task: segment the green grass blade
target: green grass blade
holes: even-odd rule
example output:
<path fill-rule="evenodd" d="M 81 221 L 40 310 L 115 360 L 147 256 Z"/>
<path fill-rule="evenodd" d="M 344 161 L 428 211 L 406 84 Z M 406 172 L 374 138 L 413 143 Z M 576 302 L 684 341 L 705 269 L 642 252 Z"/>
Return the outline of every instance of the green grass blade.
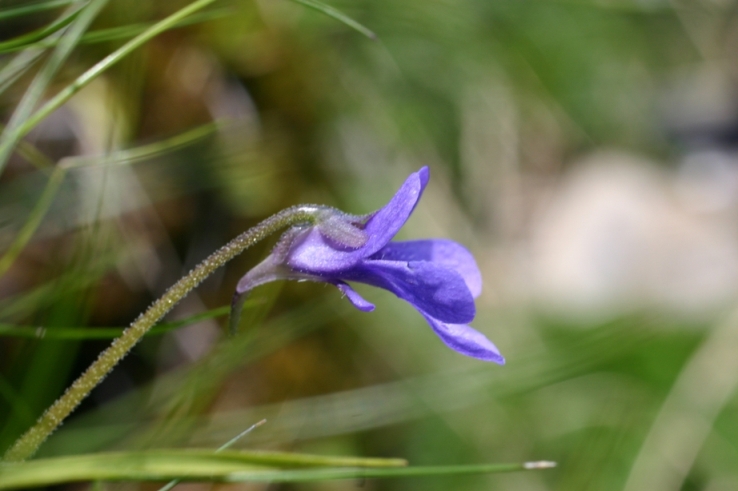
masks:
<path fill-rule="evenodd" d="M 260 426 L 266 423 L 266 419 L 263 419 L 258 422 L 254 424 L 224 444 L 215 451 L 217 452 L 221 452 L 228 449 L 249 433 Z"/>
<path fill-rule="evenodd" d="M 25 141 L 20 141 L 18 148 L 18 154 L 28 162 L 38 169 L 40 171 L 46 174 L 50 177 L 54 172 L 55 169 L 54 164 L 47 156 L 33 145 Z"/>
<path fill-rule="evenodd" d="M 47 37 L 52 34 L 62 29 L 72 23 L 80 14 L 84 7 L 78 7 L 67 13 L 47 26 L 12 39 L 6 41 L 0 42 L 0 53 L 4 53 L 10 51 L 25 47 Z"/>
<path fill-rule="evenodd" d="M 26 318 L 35 312 L 51 307 L 62 291 L 76 291 L 80 292 L 94 285 L 118 263 L 122 256 L 120 251 L 112 250 L 98 256 L 95 265 L 82 273 L 67 270 L 60 275 L 41 284 L 21 293 L 0 298 L 0 318 L 5 320 Z"/>
<path fill-rule="evenodd" d="M 38 169 L 49 176 L 53 173 L 54 166 L 54 162 L 49 159 L 46 155 L 29 142 L 21 141 L 18 146 L 18 154 L 28 162 Z M 0 124 L 0 132 L 6 127 Z"/>
<path fill-rule="evenodd" d="M 78 44 L 93 44 L 129 38 L 131 38 L 145 31 L 154 25 L 154 23 L 138 23 L 122 26 L 95 30 L 84 34 Z M 232 8 L 219 8 L 193 15 L 185 19 L 170 27 L 169 29 L 175 29 L 226 17 L 233 14 Z M 36 48 L 47 48 L 55 46 L 59 40 L 45 39 L 32 45 L 7 49 L 6 52 L 13 52 L 21 49 Z"/>
<path fill-rule="evenodd" d="M 30 117 L 26 119 L 19 119 L 17 124 L 7 129 L 0 141 L 0 174 L 1 174 L 10 153 L 18 141 L 80 90 L 86 86 L 111 67 L 118 63 L 129 54 L 159 34 L 167 30 L 179 22 L 216 1 L 217 0 L 197 0 L 160 21 L 119 48 L 78 77 L 75 81 L 63 89 Z M 102 2 L 107 0 L 92 0 Z M 82 14 L 78 20 L 82 19 Z"/>
<path fill-rule="evenodd" d="M 26 49 L 17 55 L 0 70 L 0 95 L 9 87 L 28 69 L 38 60 L 39 60 L 44 53 L 44 49 Z M 56 33 L 49 38 L 56 40 L 60 37 L 60 33 Z"/>
<path fill-rule="evenodd" d="M 108 0 L 91 0 L 80 12 L 61 38 L 59 43 L 47 62 L 34 79 L 16 108 L 0 138 L 0 175 L 15 145 L 25 133 L 19 135 L 18 130 L 25 126 L 29 117 L 43 95 L 49 84 L 77 44 L 79 40 L 90 24 Z"/>
<path fill-rule="evenodd" d="M 49 329 L 43 327 L 21 326 L 6 324 L 0 324 L 0 337 L 39 338 L 47 339 L 64 340 L 111 339 L 120 335 L 125 328 L 85 327 L 56 327 Z M 150 331 L 146 336 L 158 335 L 205 320 L 225 316 L 231 311 L 228 305 L 191 316 L 182 320 L 159 324 Z"/>
<path fill-rule="evenodd" d="M 186 146 L 198 140 L 214 133 L 219 127 L 219 123 L 208 123 L 166 140 L 115 153 L 105 159 L 104 163 L 100 164 L 98 158 L 75 158 L 66 160 L 54 169 L 40 198 L 28 219 L 4 255 L 0 257 L 0 278 L 4 275 L 14 262 L 30 240 L 47 212 L 62 182 L 66 170 L 95 165 L 101 166 L 126 164 L 136 160 L 147 158 Z M 41 153 L 30 145 L 21 142 L 18 150 L 20 154 L 39 166 L 45 168 L 50 164 Z M 0 335 L 6 334 L 0 325 Z M 66 339 L 81 339 L 75 337 Z M 17 328 L 12 331 L 18 332 Z"/>
<path fill-rule="evenodd" d="M 543 461 L 531 462 L 507 464 L 487 464 L 443 466 L 423 466 L 386 469 L 372 468 L 365 468 L 347 469 L 339 468 L 250 472 L 241 472 L 225 476 L 223 480 L 230 482 L 302 482 L 347 479 L 390 478 L 454 476 L 467 475 L 501 473 L 548 469 L 556 467 L 555 462 Z"/>
<path fill-rule="evenodd" d="M 115 40 L 123 38 L 135 36 L 145 31 L 153 25 L 149 23 L 138 24 L 113 28 L 103 29 L 92 31 L 83 36 L 82 43 L 87 43 L 91 44 Z M 178 28 L 209 21 L 233 15 L 233 10 L 230 8 L 220 8 L 197 14 L 182 20 L 170 28 Z"/>
<path fill-rule="evenodd" d="M 318 11 L 323 13 L 343 23 L 359 32 L 370 39 L 375 40 L 377 39 L 377 35 L 372 31 L 366 27 L 334 8 L 317 0 L 291 0 L 294 2 Z"/>
<path fill-rule="evenodd" d="M 266 419 L 262 419 L 237 435 L 217 449 L 215 452 L 219 453 L 229 448 L 249 433 L 258 427 L 266 423 Z M 179 479 L 174 479 L 158 490 L 159 491 L 169 491 L 182 481 Z"/>
<path fill-rule="evenodd" d="M 197 127 L 167 139 L 124 150 L 113 152 L 105 156 L 103 161 L 98 157 L 77 157 L 65 159 L 60 165 L 67 170 L 94 166 L 102 168 L 108 166 L 129 164 L 136 161 L 155 157 L 182 148 L 217 132 L 224 124 L 219 122 L 212 122 Z"/>
<path fill-rule="evenodd" d="M 54 0 L 46 2 L 41 2 L 26 6 L 8 9 L 0 11 L 0 20 L 4 20 L 25 15 L 37 13 L 43 11 L 48 10 L 67 5 L 74 2 L 76 0 Z"/>
<path fill-rule="evenodd" d="M 57 166 L 50 176 L 43 192 L 37 202 L 29 217 L 15 238 L 6 252 L 0 258 L 0 278 L 7 272 L 33 236 L 52 203 L 63 181 L 65 170 Z"/>
<path fill-rule="evenodd" d="M 448 476 L 509 472 L 550 468 L 556 465 L 550 462 L 413 467 L 406 467 L 407 462 L 402 459 L 340 457 L 274 452 L 244 451 L 223 451 L 179 449 L 136 452 L 103 453 L 32 460 L 24 463 L 0 463 L 0 489 L 5 489 L 51 485 L 77 481 L 102 480 L 146 480 L 159 481 L 177 479 L 192 481 L 263 482 L 298 482 L 337 479 Z"/>
<path fill-rule="evenodd" d="M 405 466 L 407 462 L 401 459 L 356 458 L 352 457 L 330 457 L 314 455 L 271 452 L 239 451 L 224 451 L 180 449 L 133 452 L 103 453 L 33 460 L 18 464 L 0 463 L 0 489 L 7 489 L 57 484 L 68 482 L 94 480 L 154 480 L 158 481 L 175 479 L 208 481 L 217 480 L 258 480 L 258 474 L 275 475 L 282 469 L 326 467 L 337 468 L 379 468 Z"/>

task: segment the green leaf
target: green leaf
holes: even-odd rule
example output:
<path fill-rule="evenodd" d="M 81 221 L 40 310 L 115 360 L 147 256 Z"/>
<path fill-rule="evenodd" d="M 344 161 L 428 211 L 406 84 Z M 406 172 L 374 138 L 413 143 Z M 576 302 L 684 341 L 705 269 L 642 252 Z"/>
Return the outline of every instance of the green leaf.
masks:
<path fill-rule="evenodd" d="M 103 453 L 32 460 L 21 463 L 0 463 L 0 489 L 5 489 L 52 485 L 77 481 L 101 480 L 110 481 L 132 480 L 139 481 L 159 481 L 178 479 L 191 481 L 264 482 L 293 482 L 338 479 L 438 476 L 506 472 L 550 468 L 556 464 L 548 462 L 418 467 L 405 467 L 408 463 L 402 459 L 364 458 L 253 451 L 221 451 L 190 449 L 176 449 L 133 452 Z"/>

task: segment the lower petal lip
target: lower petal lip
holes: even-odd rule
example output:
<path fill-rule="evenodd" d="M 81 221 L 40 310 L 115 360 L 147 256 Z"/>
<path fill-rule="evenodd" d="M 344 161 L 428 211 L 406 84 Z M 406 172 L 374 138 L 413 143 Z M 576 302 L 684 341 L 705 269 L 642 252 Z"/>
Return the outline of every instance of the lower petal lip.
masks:
<path fill-rule="evenodd" d="M 475 329 L 467 325 L 443 323 L 421 311 L 420 313 L 423 315 L 434 331 L 447 346 L 457 352 L 470 357 L 484 361 L 493 362 L 501 365 L 505 365 L 505 359 L 501 354 L 496 346 L 485 336 Z"/>
<path fill-rule="evenodd" d="M 454 270 L 430 261 L 411 261 L 365 260 L 355 267 L 340 273 L 339 278 L 343 280 L 361 282 L 390 291 L 419 310 L 441 321 L 456 324 L 471 322 L 476 312 L 473 298 L 463 278 Z"/>

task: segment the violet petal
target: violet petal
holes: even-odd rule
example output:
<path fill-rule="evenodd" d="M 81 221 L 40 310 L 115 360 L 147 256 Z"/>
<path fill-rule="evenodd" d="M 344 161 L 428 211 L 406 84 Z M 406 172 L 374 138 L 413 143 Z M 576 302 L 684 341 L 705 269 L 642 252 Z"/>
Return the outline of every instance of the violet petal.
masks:
<path fill-rule="evenodd" d="M 245 274 L 238 282 L 236 288 L 236 293 L 240 295 L 246 293 L 256 287 L 269 282 L 286 278 L 274 254 L 271 254 L 260 263 Z"/>
<path fill-rule="evenodd" d="M 505 360 L 497 348 L 488 338 L 478 331 L 469 326 L 461 324 L 452 324 L 444 323 L 430 316 L 425 313 L 421 312 L 428 322 L 434 331 L 448 347 L 464 355 L 481 360 L 486 361 L 493 362 L 501 365 L 505 365 Z"/>
<path fill-rule="evenodd" d="M 341 279 L 362 282 L 391 291 L 417 308 L 444 322 L 460 323 L 471 322 L 476 312 L 473 298 L 462 277 L 455 270 L 427 261 L 408 262 L 390 261 L 364 261 L 361 265 L 341 273 Z"/>
<path fill-rule="evenodd" d="M 348 269 L 385 246 L 396 234 L 410 216 L 422 194 L 429 177 L 428 167 L 424 167 L 409 176 L 387 205 L 373 213 L 366 223 L 364 230 L 368 237 L 367 242 L 358 249 L 350 250 L 336 243 L 319 232 L 319 227 L 311 230 L 294 245 L 287 262 L 290 267 L 306 272 L 315 273 L 328 273 Z"/>
<path fill-rule="evenodd" d="M 362 248 L 366 257 L 376 252 L 386 245 L 397 233 L 409 218 L 421 197 L 429 178 L 429 167 L 423 167 L 417 172 L 410 175 L 406 180 L 387 205 L 374 213 L 368 221 L 364 229 L 370 237 L 366 245 Z"/>
<path fill-rule="evenodd" d="M 311 227 L 303 236 L 296 240 L 290 253 L 286 259 L 286 264 L 293 269 L 317 274 L 334 272 L 349 268 L 353 266 L 362 259 L 362 255 L 357 255 L 363 248 L 353 251 L 347 250 L 324 236 L 317 228 Z"/>
<path fill-rule="evenodd" d="M 391 242 L 369 258 L 396 261 L 430 261 L 454 269 L 462 276 L 474 298 L 480 295 L 482 287 L 482 278 L 474 257 L 465 247 L 453 241 L 445 239 L 428 239 L 398 242 Z"/>
<path fill-rule="evenodd" d="M 367 312 L 372 312 L 375 308 L 374 304 L 370 303 L 358 294 L 351 286 L 346 283 L 342 281 L 335 281 L 333 284 L 341 291 L 356 308 L 362 311 Z"/>

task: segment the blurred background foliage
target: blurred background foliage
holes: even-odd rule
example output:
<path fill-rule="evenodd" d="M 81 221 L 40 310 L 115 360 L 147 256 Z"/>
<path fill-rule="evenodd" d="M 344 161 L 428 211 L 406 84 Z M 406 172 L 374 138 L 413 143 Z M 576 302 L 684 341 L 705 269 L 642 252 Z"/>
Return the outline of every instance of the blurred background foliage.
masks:
<path fill-rule="evenodd" d="M 127 55 L 36 125 L 9 154 L 0 178 L 0 447 L 7 448 L 109 342 L 110 327 L 126 326 L 176 279 L 219 246 L 265 217 L 292 204 L 315 201 L 360 214 L 382 206 L 410 171 L 430 165 L 432 183 L 400 238 L 449 237 L 470 247 L 486 281 L 474 325 L 496 342 L 509 362 L 502 368 L 462 357 L 444 347 L 412 308 L 381 291 L 361 289 L 378 307 L 371 315 L 355 311 L 333 289 L 314 284 L 269 285 L 254 293 L 241 324 L 250 334 L 231 342 L 222 338 L 223 313 L 239 277 L 269 251 L 270 243 L 257 246 L 212 276 L 168 317 L 171 321 L 209 312 L 203 319 L 147 337 L 41 449 L 44 456 L 118 449 L 218 446 L 262 418 L 269 420 L 239 445 L 330 454 L 402 457 L 417 465 L 555 460 L 560 467 L 543 473 L 269 486 L 273 489 L 352 489 L 679 490 L 738 489 L 738 313 L 734 312 L 738 287 L 738 107 L 736 95 L 738 10 L 733 0 L 333 0 L 330 5 L 375 33 L 376 41 L 320 12 L 289 0 L 218 0 Z M 187 1 L 0 1 L 0 120 L 9 130 L 104 57 Z M 81 26 L 76 8 L 100 10 Z M 48 29 L 72 13 L 70 27 Z"/>

